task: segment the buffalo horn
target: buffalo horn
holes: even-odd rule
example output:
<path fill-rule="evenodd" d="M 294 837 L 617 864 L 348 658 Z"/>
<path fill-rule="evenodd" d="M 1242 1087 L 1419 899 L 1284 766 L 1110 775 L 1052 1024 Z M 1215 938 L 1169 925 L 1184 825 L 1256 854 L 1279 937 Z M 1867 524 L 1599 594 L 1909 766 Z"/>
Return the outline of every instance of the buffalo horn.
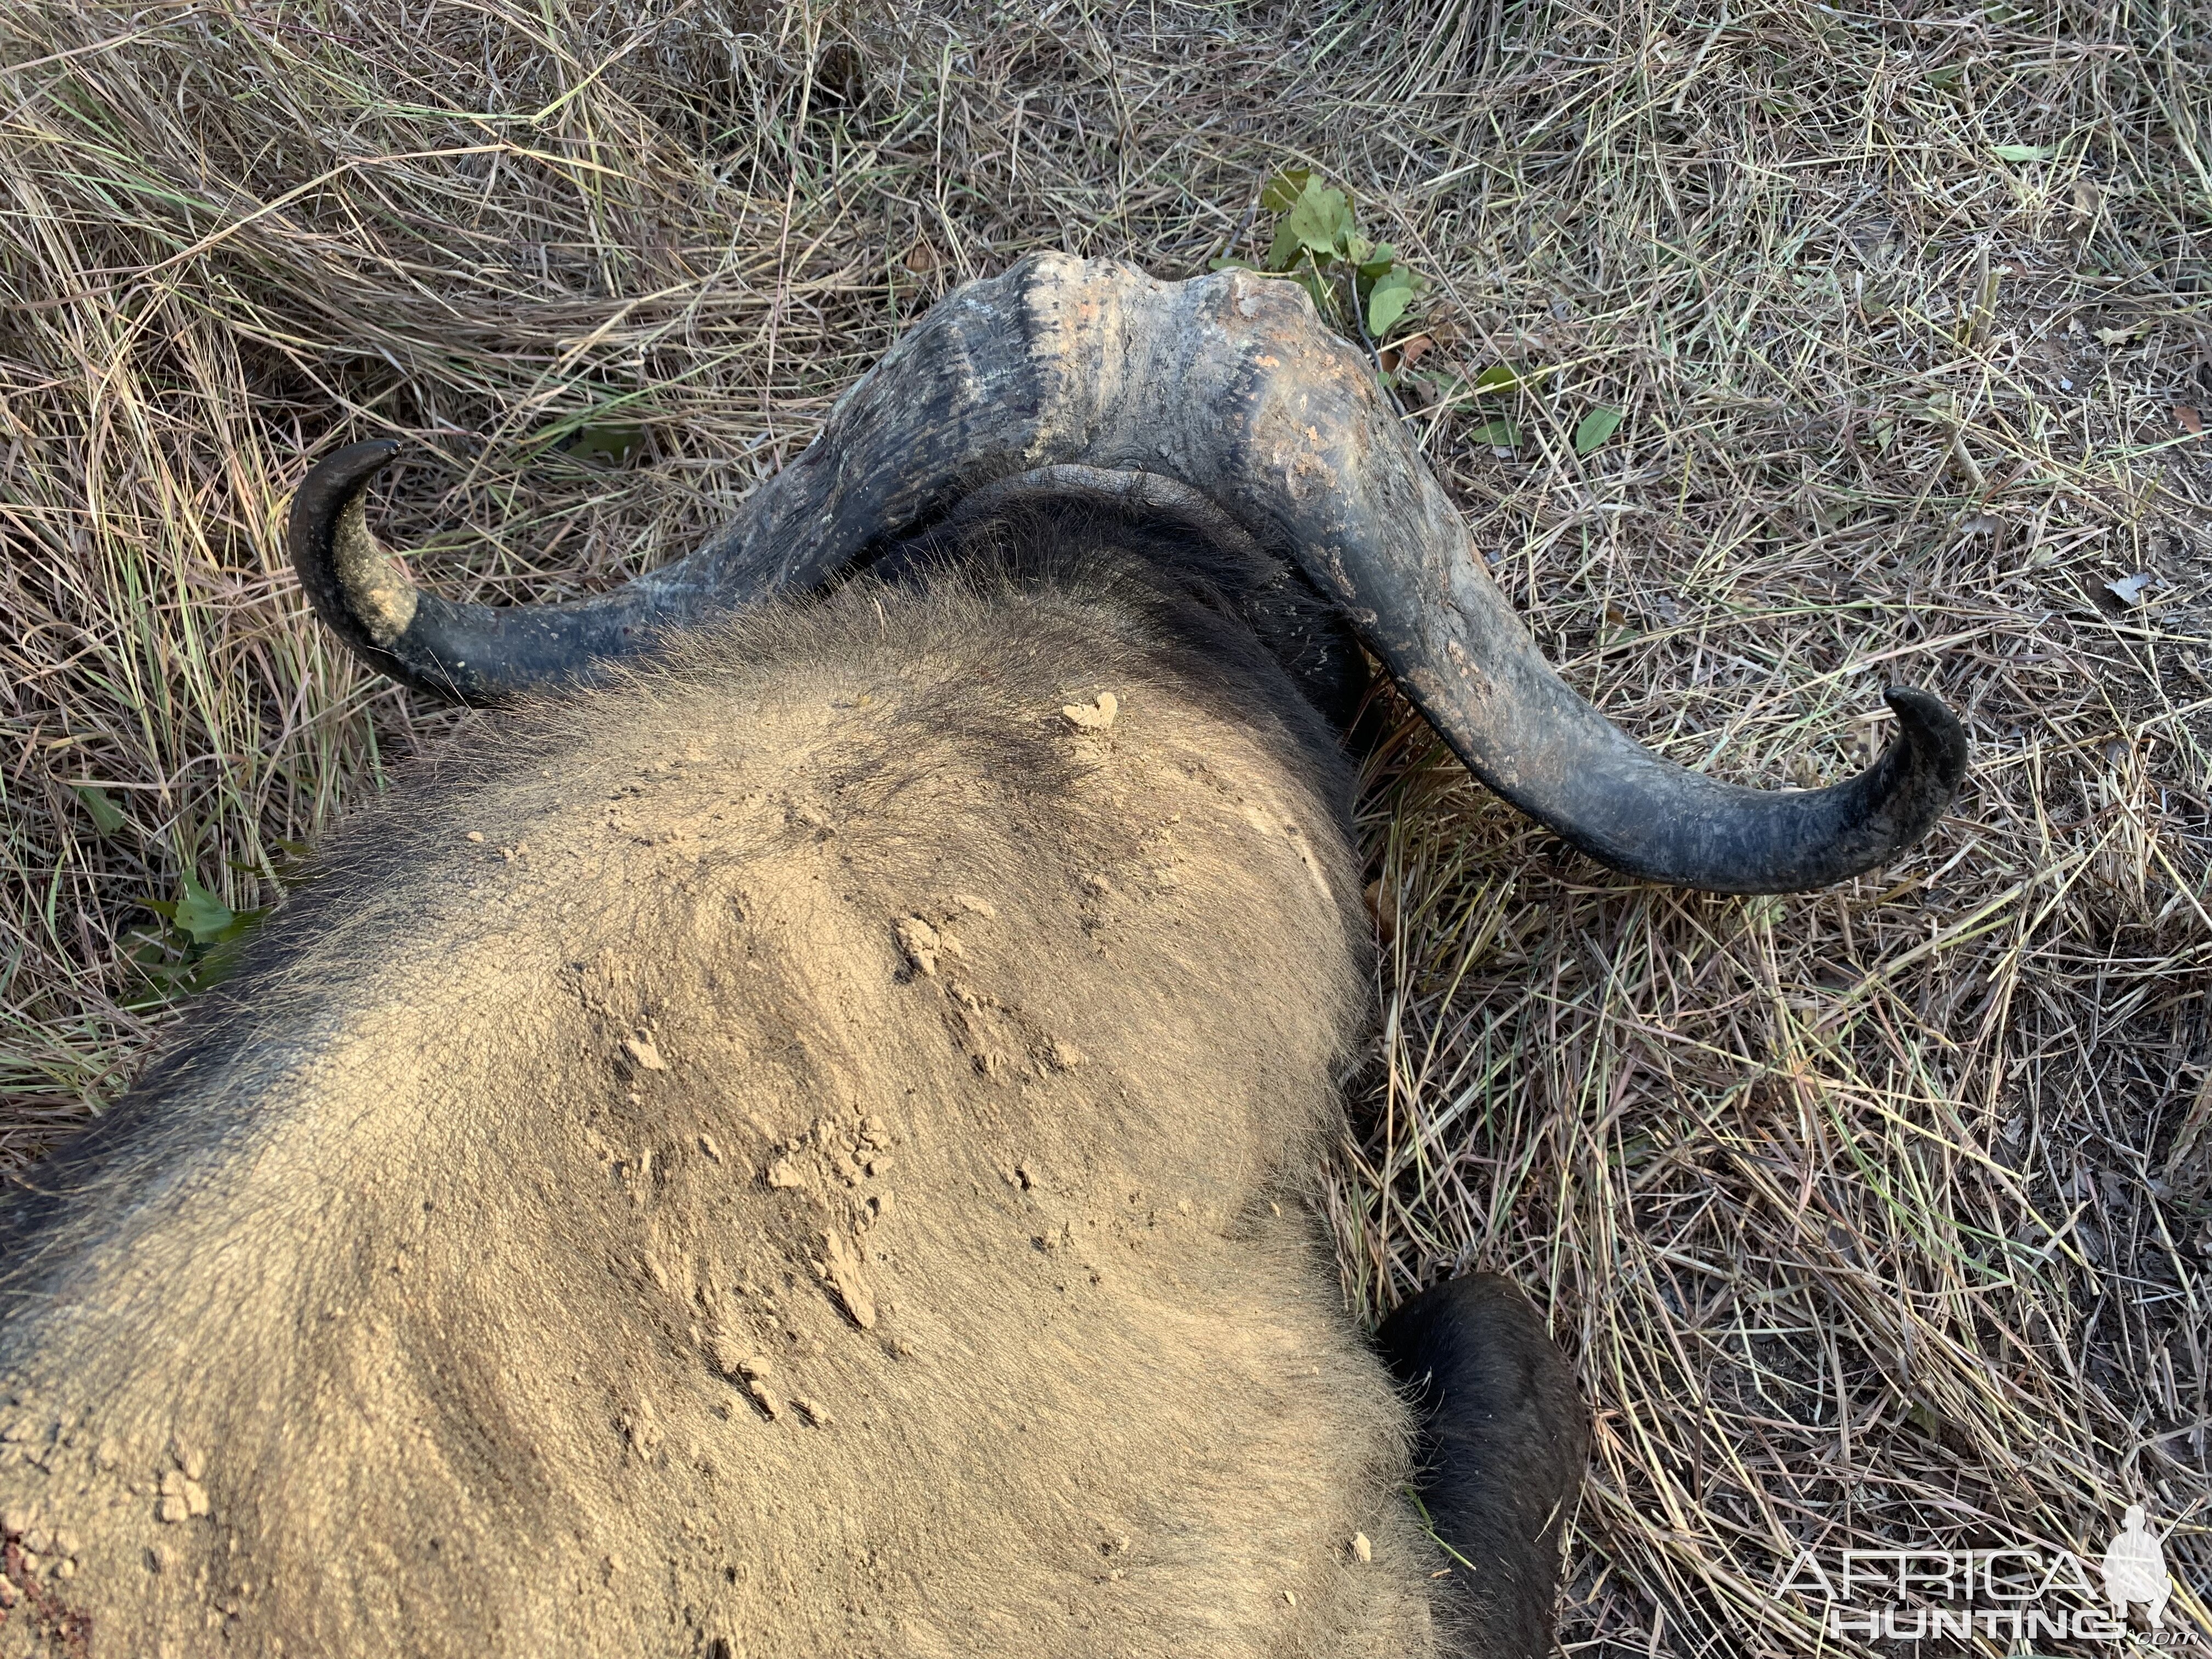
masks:
<path fill-rule="evenodd" d="M 1117 493 L 1222 534 L 1224 524 L 1294 558 L 1467 765 L 1496 792 L 1595 859 L 1640 878 L 1713 891 L 1771 892 L 1820 887 L 1880 865 L 1925 834 L 1955 793 L 1967 760 L 1963 729 L 1938 700 L 1916 690 L 1887 690 L 1898 735 L 1869 770 L 1826 790 L 1765 792 L 1725 784 L 1663 760 L 1628 737 L 1558 678 L 1493 583 L 1469 536 L 1358 352 L 1326 329 L 1297 286 L 1236 270 L 1181 283 L 1156 281 L 1128 264 L 1044 254 L 959 289 L 935 306 L 840 401 L 808 449 L 747 497 L 731 527 L 686 558 L 584 602 L 503 607 L 450 602 L 415 587 L 365 526 L 362 495 L 397 447 L 380 440 L 340 449 L 311 471 L 292 507 L 290 547 L 311 599 L 349 646 L 392 678 L 448 699 L 492 704 L 649 647 L 659 630 L 708 618 L 779 591 L 821 586 L 870 549 L 952 514 L 976 491 Z"/>

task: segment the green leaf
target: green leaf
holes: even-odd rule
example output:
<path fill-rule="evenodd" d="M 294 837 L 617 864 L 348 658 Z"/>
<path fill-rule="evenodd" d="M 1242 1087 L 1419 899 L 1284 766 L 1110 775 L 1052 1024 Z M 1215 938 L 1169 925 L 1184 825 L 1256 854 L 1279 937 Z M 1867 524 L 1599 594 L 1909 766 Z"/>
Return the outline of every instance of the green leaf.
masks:
<path fill-rule="evenodd" d="M 1368 258 L 1363 262 L 1358 262 L 1359 275 L 1363 281 L 1370 282 L 1378 280 L 1390 272 L 1395 261 L 1395 251 L 1390 243 L 1382 243 L 1375 246 Z"/>
<path fill-rule="evenodd" d="M 1497 364 L 1486 368 L 1476 377 L 1473 390 L 1477 396 L 1504 396 L 1523 390 L 1534 384 L 1534 374 L 1506 364 Z"/>
<path fill-rule="evenodd" d="M 604 459 L 617 466 L 625 463 L 634 451 L 642 446 L 646 435 L 643 427 L 635 425 L 607 425 L 581 427 L 557 447 L 578 460 Z"/>
<path fill-rule="evenodd" d="M 2000 160 L 2017 163 L 2043 161 L 2051 159 L 2054 152 L 2051 148 L 2018 144 L 2005 144 L 1994 147 L 1993 154 Z"/>
<path fill-rule="evenodd" d="M 128 819 L 104 790 L 94 785 L 72 785 L 73 791 L 85 808 L 97 831 L 103 836 L 112 836 L 126 827 Z"/>
<path fill-rule="evenodd" d="M 1498 447 L 1511 447 L 1519 445 L 1520 434 L 1516 424 L 1509 418 L 1494 419 L 1474 429 L 1469 435 L 1474 442 Z"/>
<path fill-rule="evenodd" d="M 1610 438 L 1621 424 L 1624 417 L 1623 411 L 1619 409 L 1601 406 L 1592 409 L 1579 422 L 1573 435 L 1573 446 L 1578 456 L 1587 456 Z"/>
<path fill-rule="evenodd" d="M 269 914 L 264 908 L 239 914 L 230 926 L 190 965 L 179 988 L 187 992 L 198 992 L 228 977 L 242 959 L 244 937 Z"/>
<path fill-rule="evenodd" d="M 1362 265 L 1372 260 L 1376 249 L 1375 245 L 1355 230 L 1346 234 L 1342 240 L 1340 251 L 1347 261 L 1356 265 Z"/>
<path fill-rule="evenodd" d="M 1269 273 L 1285 273 L 1303 250 L 1298 238 L 1286 221 L 1279 224 L 1263 263 L 1263 269 Z"/>
<path fill-rule="evenodd" d="M 1282 229 L 1289 232 L 1300 245 L 1318 258 L 1338 258 L 1347 238 L 1357 234 L 1347 197 L 1342 190 L 1322 186 L 1317 179 L 1309 179 L 1297 201 L 1292 204 L 1282 221 Z"/>
<path fill-rule="evenodd" d="M 1374 283 L 1368 299 L 1368 325 L 1370 334 L 1378 341 L 1403 317 L 1416 295 L 1413 274 L 1394 265 L 1390 270 Z"/>
<path fill-rule="evenodd" d="M 1337 313 L 1337 301 L 1331 287 L 1317 269 L 1310 264 L 1303 269 L 1291 273 L 1292 277 L 1304 288 L 1313 301 L 1316 311 L 1323 319 L 1334 319 Z"/>
<path fill-rule="evenodd" d="M 1249 261 L 1231 257 L 1218 256 L 1208 261 L 1208 270 L 1216 272 L 1231 269 L 1250 270 L 1258 269 Z"/>
<path fill-rule="evenodd" d="M 241 939 L 261 924 L 270 913 L 271 907 L 264 906 L 251 910 L 234 913 L 232 921 L 218 934 L 213 943 L 218 947 Z"/>
<path fill-rule="evenodd" d="M 175 903 L 170 916 L 175 926 L 200 945 L 210 945 L 222 936 L 236 920 L 237 913 L 199 884 L 190 873 L 182 877 L 183 895 Z"/>
<path fill-rule="evenodd" d="M 1261 205 L 1269 212 L 1279 214 L 1288 211 L 1304 191 L 1312 177 L 1311 169 L 1290 167 L 1279 173 L 1264 186 L 1261 195 Z"/>

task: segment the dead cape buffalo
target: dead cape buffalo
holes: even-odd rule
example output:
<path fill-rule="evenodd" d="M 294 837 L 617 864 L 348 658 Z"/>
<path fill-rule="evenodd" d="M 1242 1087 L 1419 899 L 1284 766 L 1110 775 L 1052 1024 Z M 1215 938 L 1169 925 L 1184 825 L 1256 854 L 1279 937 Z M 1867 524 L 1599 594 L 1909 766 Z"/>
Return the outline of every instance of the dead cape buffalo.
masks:
<path fill-rule="evenodd" d="M 521 707 L 352 820 L 234 979 L 206 996 L 139 1087 L 8 1200 L 0 1221 L 0 1482 L 8 1583 L 0 1652 L 120 1655 L 1547 1654 L 1559 1534 L 1586 1453 L 1584 1410 L 1534 1311 L 1496 1279 L 1459 1279 L 1401 1310 L 1375 1351 L 1350 1325 L 1304 1198 L 1369 1007 L 1370 961 L 1338 736 L 1373 653 L 1486 781 L 1579 847 L 1628 872 L 1726 892 L 1802 888 L 1875 866 L 1929 826 L 1965 764 L 1958 724 L 1929 696 L 1892 691 L 1900 735 L 1870 771 L 1825 792 L 1759 793 L 1661 762 L 1564 688 L 1509 611 L 1359 358 L 1322 331 L 1297 289 L 1240 273 L 1164 284 L 1124 265 L 1042 257 L 958 292 L 915 325 L 726 534 L 689 559 L 588 603 L 495 611 L 418 592 L 365 528 L 362 494 L 392 446 L 354 445 L 315 468 L 294 505 L 294 554 L 323 617 L 383 671 L 441 696 Z M 1402 1494 L 1413 1480 L 1453 1556 L 1440 1553 Z"/>

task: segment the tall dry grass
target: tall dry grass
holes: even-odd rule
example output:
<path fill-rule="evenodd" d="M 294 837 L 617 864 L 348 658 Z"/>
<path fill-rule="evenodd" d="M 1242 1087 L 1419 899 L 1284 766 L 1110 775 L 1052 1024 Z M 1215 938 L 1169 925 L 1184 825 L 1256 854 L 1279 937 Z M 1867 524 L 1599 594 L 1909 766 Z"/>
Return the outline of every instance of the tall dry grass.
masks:
<path fill-rule="evenodd" d="M 1511 1271 L 1548 1307 L 1600 1414 L 1599 1450 L 1573 1540 L 1569 1651 L 1646 1656 L 1849 1653 L 1771 1584 L 1801 1547 L 2038 1544 L 2100 1552 L 2131 1498 L 2170 1525 L 2185 1626 L 2207 1629 L 2207 1254 L 2212 1254 L 2212 623 L 2206 602 L 2212 387 L 2212 13 L 2201 3 L 1826 7 L 1802 0 L 873 7 L 183 0 L 131 8 L 15 0 L 0 8 L 0 1150 L 16 1165 L 119 1087 L 204 961 L 143 899 L 208 921 L 280 899 L 301 842 L 459 720 L 362 676 L 313 625 L 278 547 L 285 495 L 310 458 L 346 437 L 394 433 L 416 453 L 386 517 L 446 592 L 518 599 L 590 591 L 687 549 L 809 438 L 831 401 L 937 294 L 1041 246 L 1126 257 L 1174 276 L 1264 234 L 1256 190 L 1285 161 L 1321 167 L 1434 279 L 1408 415 L 1547 650 L 1616 720 L 1678 759 L 1768 786 L 1838 775 L 1878 744 L 1886 678 L 1935 687 L 1969 720 L 1977 770 L 1942 829 L 1881 878 L 1804 898 L 1723 901 L 1633 886 L 1573 858 L 1482 795 L 1407 721 L 1376 759 L 1368 828 L 1387 951 L 1383 1027 L 1330 1194 L 1351 1301 L 1369 1311 L 1462 1261 Z M 1474 377 L 1500 362 L 1547 370 L 1531 392 L 1484 398 Z M 1593 405 L 1626 410 L 1620 433 L 1585 459 L 1570 436 Z M 1504 453 L 1474 434 L 1504 417 L 1520 435 Z"/>

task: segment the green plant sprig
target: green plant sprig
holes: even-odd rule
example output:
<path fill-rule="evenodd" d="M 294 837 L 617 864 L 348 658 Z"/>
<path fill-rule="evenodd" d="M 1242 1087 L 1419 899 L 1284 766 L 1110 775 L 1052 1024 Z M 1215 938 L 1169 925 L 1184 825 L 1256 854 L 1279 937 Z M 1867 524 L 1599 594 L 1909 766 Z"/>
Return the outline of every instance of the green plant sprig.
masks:
<path fill-rule="evenodd" d="M 1375 241 L 1363 231 L 1349 192 L 1327 185 L 1310 169 L 1292 168 L 1279 173 L 1262 190 L 1260 205 L 1278 216 L 1273 240 L 1261 265 L 1227 255 L 1212 259 L 1210 270 L 1243 269 L 1296 281 L 1308 291 L 1322 317 L 1343 331 L 1357 331 L 1366 344 L 1378 349 L 1430 285 L 1428 278 L 1405 264 L 1389 243 Z"/>

